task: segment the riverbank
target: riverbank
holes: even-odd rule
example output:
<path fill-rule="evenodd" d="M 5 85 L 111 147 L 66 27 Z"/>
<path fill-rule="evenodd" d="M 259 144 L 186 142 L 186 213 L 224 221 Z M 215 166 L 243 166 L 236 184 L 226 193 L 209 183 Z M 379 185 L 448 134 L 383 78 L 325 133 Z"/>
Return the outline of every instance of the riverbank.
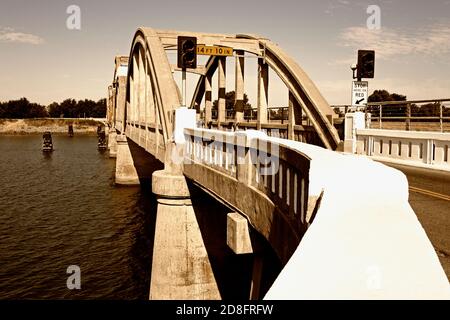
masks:
<path fill-rule="evenodd" d="M 68 134 L 68 127 L 71 123 L 73 126 L 74 135 L 79 134 L 96 135 L 98 125 L 104 123 L 99 119 L 75 119 L 53 118 L 44 118 L 40 119 L 0 119 L 0 135 L 21 135 L 42 133 L 49 130 L 53 134 Z"/>

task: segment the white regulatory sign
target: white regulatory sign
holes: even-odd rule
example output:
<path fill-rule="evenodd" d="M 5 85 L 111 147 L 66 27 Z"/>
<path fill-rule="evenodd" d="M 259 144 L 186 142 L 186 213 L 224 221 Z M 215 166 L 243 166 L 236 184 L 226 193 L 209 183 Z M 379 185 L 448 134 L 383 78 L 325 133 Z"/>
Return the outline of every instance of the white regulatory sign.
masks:
<path fill-rule="evenodd" d="M 368 101 L 368 81 L 353 81 L 352 90 L 352 105 L 355 106 L 361 106 L 365 105 Z"/>

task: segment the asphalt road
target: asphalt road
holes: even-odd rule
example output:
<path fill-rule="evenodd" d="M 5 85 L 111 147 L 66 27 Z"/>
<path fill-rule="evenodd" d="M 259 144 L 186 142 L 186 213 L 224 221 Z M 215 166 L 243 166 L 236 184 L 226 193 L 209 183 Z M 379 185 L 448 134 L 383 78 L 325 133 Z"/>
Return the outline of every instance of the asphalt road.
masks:
<path fill-rule="evenodd" d="M 426 232 L 435 249 L 437 254 L 449 280 L 450 280 L 450 172 L 437 171 L 394 164 L 384 163 L 401 171 L 407 176 L 409 184 L 409 202 Z"/>

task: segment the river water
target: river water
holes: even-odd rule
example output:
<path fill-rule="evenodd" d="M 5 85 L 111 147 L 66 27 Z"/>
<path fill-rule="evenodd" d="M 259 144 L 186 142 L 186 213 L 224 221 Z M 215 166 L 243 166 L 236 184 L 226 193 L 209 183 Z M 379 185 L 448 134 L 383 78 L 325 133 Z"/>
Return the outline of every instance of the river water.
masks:
<path fill-rule="evenodd" d="M 28 136 L 0 136 L 0 299 L 59 299 L 82 298 L 144 299 L 148 298 L 153 215 L 156 211 L 150 190 L 133 187 L 120 188 L 113 184 L 115 160 L 109 158 L 107 153 L 100 153 L 97 149 L 97 138 L 93 136 L 77 136 L 73 138 L 62 136 L 53 136 L 55 151 L 48 156 L 41 152 L 41 135 Z M 69 276 L 66 272 L 69 265 L 78 265 L 81 270 L 82 290 L 69 290 L 65 284 Z"/>
<path fill-rule="evenodd" d="M 154 231 L 156 216 L 156 201 L 148 182 L 152 172 L 163 165 L 133 143 L 128 142 L 140 177 L 146 177 L 138 187 L 121 187 L 114 185 L 115 159 L 109 158 L 108 153 L 97 151 L 97 138 L 93 136 L 76 136 L 72 138 L 61 135 L 53 135 L 54 152 L 45 155 L 41 150 L 42 137 L 38 135 L 14 136 L 0 136 L 0 299 L 148 299 L 149 294 Z M 253 260 L 253 255 L 236 255 L 226 245 L 227 214 L 229 210 L 214 199 L 198 190 L 192 200 L 202 236 L 221 295 L 223 299 L 245 299 L 249 297 Z M 281 269 L 273 252 L 264 240 L 260 240 L 263 246 L 260 255 L 265 260 L 261 285 L 261 297 L 266 292 Z M 73 264 L 81 269 L 81 290 L 69 290 L 66 283 L 69 276 L 66 269 Z"/>

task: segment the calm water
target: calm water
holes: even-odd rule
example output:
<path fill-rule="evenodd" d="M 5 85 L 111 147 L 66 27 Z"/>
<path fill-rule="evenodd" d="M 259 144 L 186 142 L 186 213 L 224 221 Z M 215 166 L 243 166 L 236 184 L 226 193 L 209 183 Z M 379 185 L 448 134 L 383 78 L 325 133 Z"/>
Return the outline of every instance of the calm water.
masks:
<path fill-rule="evenodd" d="M 60 299 L 81 298 L 148 299 L 150 264 L 155 207 L 154 200 L 150 190 L 134 187 L 120 188 L 113 185 L 115 161 L 97 150 L 97 137 L 77 136 L 73 138 L 58 136 L 53 136 L 55 151 L 47 156 L 41 152 L 41 135 L 31 136 L 0 136 L 0 299 L 45 299 L 49 298 Z M 66 270 L 69 265 L 78 265 L 81 269 L 81 290 L 68 290 L 66 286 L 67 277 Z"/>

